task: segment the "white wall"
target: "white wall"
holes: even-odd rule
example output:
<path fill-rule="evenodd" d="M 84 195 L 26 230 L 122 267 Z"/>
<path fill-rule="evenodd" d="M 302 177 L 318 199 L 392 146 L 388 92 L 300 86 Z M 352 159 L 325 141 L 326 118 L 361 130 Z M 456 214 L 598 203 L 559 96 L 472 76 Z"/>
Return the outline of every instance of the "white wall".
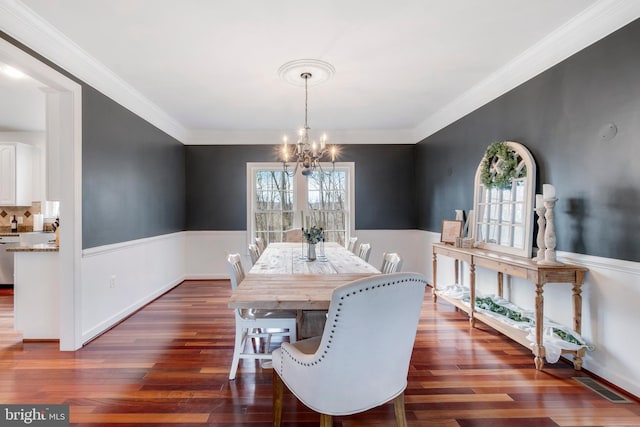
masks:
<path fill-rule="evenodd" d="M 82 335 L 85 342 L 105 330 L 187 278 L 196 279 L 218 279 L 227 277 L 224 259 L 228 252 L 242 253 L 244 266 L 249 266 L 246 231 L 189 231 L 130 242 L 85 250 L 82 259 Z M 640 350 L 640 331 L 636 325 L 638 317 L 637 303 L 640 299 L 640 263 L 631 262 L 559 252 L 558 257 L 564 261 L 589 267 L 583 287 L 583 311 L 582 334 L 597 349 L 584 357 L 584 368 L 640 397 L 640 365 L 634 363 L 636 355 Z M 431 243 L 439 241 L 439 233 L 414 230 L 357 230 L 358 243 L 372 243 L 370 263 L 378 266 L 384 251 L 396 251 L 404 258 L 403 271 L 414 271 L 425 274 L 432 284 L 432 268 Z M 572 322 L 571 297 L 571 284 L 546 284 L 545 289 L 545 316 L 569 326 Z M 505 295 L 524 309 L 533 309 L 534 285 L 522 280 L 505 280 Z M 486 294 L 496 293 L 496 272 L 477 268 L 478 292 Z M 453 260 L 439 256 L 438 269 L 438 286 L 453 283 Z M 464 267 L 462 276 L 463 284 L 468 285 L 468 266 Z M 116 279 L 115 287 L 110 287 L 110 279 L 115 274 Z M 438 304 L 447 304 L 440 299 Z"/>
<path fill-rule="evenodd" d="M 583 368 L 635 395 L 640 397 L 640 365 L 635 361 L 640 348 L 640 330 L 637 326 L 638 320 L 638 303 L 640 299 L 640 263 L 561 252 L 556 252 L 560 261 L 584 266 L 589 269 L 582 287 L 582 336 L 591 344 L 596 346 L 595 351 L 586 353 Z M 544 286 L 544 312 L 546 317 L 571 327 L 572 323 L 572 284 L 551 283 Z M 507 280 L 505 276 L 504 296 L 522 308 L 530 310 L 534 309 L 535 286 L 530 282 L 519 279 Z M 496 272 L 477 267 L 476 272 L 477 292 L 485 295 L 497 293 Z M 445 257 L 438 256 L 438 288 L 454 283 L 453 261 Z M 439 233 L 420 232 L 429 248 L 427 252 L 431 253 L 430 243 L 439 241 Z M 469 268 L 465 265 L 461 277 L 464 286 L 469 286 Z M 427 276 L 432 283 L 432 269 L 429 264 Z M 440 299 L 439 303 L 447 304 Z"/>

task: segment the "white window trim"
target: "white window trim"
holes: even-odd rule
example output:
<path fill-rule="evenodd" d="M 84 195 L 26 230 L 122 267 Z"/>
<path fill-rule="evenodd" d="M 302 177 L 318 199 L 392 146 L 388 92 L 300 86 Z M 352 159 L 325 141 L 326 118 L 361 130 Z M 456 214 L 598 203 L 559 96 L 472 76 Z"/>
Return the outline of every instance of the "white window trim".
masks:
<path fill-rule="evenodd" d="M 273 169 L 282 170 L 282 162 L 247 162 L 246 175 L 247 196 L 246 203 L 247 244 L 254 243 L 253 238 L 255 231 L 254 217 L 252 213 L 252 204 L 255 199 L 255 183 L 253 182 L 256 169 Z M 345 241 L 348 241 L 351 236 L 355 235 L 355 162 L 335 162 L 335 168 L 347 171 L 348 179 L 348 213 Z M 305 187 L 298 185 L 298 179 L 304 179 L 298 170 L 296 177 L 293 181 L 293 188 L 296 200 L 306 206 L 307 204 L 307 195 Z M 320 164 L 324 170 L 328 171 L 333 168 L 332 163 L 323 163 Z M 298 226 L 298 215 L 294 215 L 294 224 Z"/>

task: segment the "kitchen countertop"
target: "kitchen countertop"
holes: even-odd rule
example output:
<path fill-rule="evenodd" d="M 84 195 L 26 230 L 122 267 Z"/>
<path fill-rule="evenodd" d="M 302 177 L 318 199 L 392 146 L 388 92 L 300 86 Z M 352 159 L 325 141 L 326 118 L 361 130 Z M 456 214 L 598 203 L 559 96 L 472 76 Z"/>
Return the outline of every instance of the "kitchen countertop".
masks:
<path fill-rule="evenodd" d="M 60 248 L 54 244 L 56 243 L 38 243 L 40 244 L 22 245 L 14 246 L 6 249 L 7 252 L 58 252 Z"/>

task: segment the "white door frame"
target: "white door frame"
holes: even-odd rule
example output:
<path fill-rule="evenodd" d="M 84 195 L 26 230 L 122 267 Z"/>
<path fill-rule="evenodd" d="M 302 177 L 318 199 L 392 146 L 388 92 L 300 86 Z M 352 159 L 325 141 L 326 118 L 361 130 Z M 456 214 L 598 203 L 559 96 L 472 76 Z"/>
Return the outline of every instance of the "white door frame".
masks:
<path fill-rule="evenodd" d="M 47 86 L 47 115 L 56 118 L 55 135 L 51 135 L 59 142 L 57 149 L 51 153 L 61 166 L 47 175 L 56 175 L 58 188 L 47 188 L 60 199 L 60 238 L 61 242 L 59 255 L 60 263 L 59 277 L 60 289 L 60 350 L 71 351 L 81 347 L 81 292 L 82 220 L 82 86 L 5 40 L 0 38 L 0 61 L 20 70 Z"/>

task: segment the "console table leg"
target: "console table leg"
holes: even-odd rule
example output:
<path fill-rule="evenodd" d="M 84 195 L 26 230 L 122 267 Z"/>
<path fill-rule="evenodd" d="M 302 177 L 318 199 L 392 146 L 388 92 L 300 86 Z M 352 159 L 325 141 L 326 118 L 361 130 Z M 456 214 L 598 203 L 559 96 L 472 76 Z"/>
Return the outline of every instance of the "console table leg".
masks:
<path fill-rule="evenodd" d="M 577 333 L 581 334 L 582 312 L 581 283 L 574 282 L 572 287 L 573 299 L 573 328 Z"/>
<path fill-rule="evenodd" d="M 582 349 L 577 350 L 573 361 L 575 371 L 576 370 L 582 370 L 583 358 L 585 354 L 585 348 L 580 348 Z"/>
<path fill-rule="evenodd" d="M 543 284 L 539 283 L 536 283 L 535 310 L 535 332 L 536 342 L 533 347 L 533 351 L 535 356 L 534 361 L 537 370 L 542 370 L 544 363 L 545 351 L 543 343 L 544 319 L 544 307 Z"/>
<path fill-rule="evenodd" d="M 535 356 L 534 359 L 534 363 L 537 370 L 542 370 L 544 366 L 544 358 L 539 356 Z"/>
<path fill-rule="evenodd" d="M 437 283 L 437 254 L 434 252 L 432 255 L 432 261 L 433 279 L 432 298 L 434 303 L 438 302 L 437 301 L 437 293 L 436 295 L 437 286 L 436 281 Z"/>
<path fill-rule="evenodd" d="M 470 327 L 475 327 L 475 319 L 474 315 L 475 311 L 475 263 L 470 263 L 470 285 L 469 283 L 470 290 L 470 310 L 469 314 L 470 318 Z"/>

